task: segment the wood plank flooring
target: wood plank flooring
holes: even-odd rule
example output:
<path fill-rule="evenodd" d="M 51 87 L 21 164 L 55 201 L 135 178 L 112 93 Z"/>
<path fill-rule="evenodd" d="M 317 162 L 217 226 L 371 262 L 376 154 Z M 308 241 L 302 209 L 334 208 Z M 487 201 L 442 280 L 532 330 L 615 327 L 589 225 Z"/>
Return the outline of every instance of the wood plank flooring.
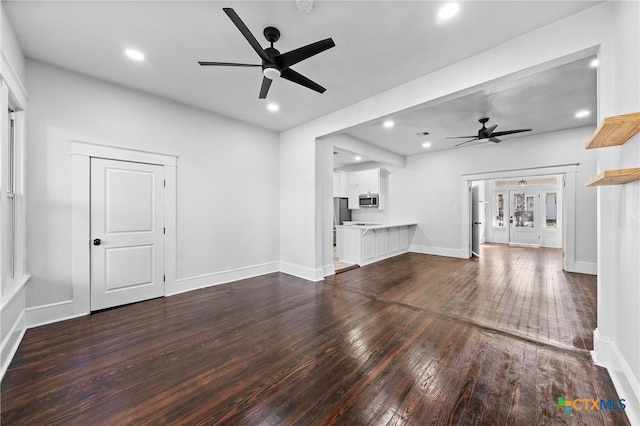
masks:
<path fill-rule="evenodd" d="M 495 330 L 513 333 L 525 338 L 566 348 L 593 349 L 593 330 L 597 327 L 596 308 L 596 276 L 563 272 L 562 267 L 562 254 L 560 249 L 514 247 L 502 244 L 486 244 L 481 247 L 481 257 L 470 260 L 430 256 L 427 262 L 423 255 L 412 254 L 373 264 L 369 268 L 338 275 L 327 280 L 333 284 L 384 300 L 405 304 Z M 394 276 L 387 273 L 389 269 L 394 270 Z"/>
<path fill-rule="evenodd" d="M 412 253 L 340 274 L 317 284 L 279 273 L 273 274 L 95 313 L 89 316 L 28 330 L 2 383 L 1 424 L 55 425 L 222 424 L 259 425 L 357 425 L 498 424 L 546 425 L 551 424 L 624 425 L 629 423 L 622 411 L 571 411 L 566 414 L 553 407 L 558 398 L 618 398 L 605 369 L 594 366 L 583 347 L 591 345 L 583 330 L 595 323 L 595 290 L 592 278 L 550 270 L 557 252 L 487 246 L 480 260 L 457 260 Z"/>

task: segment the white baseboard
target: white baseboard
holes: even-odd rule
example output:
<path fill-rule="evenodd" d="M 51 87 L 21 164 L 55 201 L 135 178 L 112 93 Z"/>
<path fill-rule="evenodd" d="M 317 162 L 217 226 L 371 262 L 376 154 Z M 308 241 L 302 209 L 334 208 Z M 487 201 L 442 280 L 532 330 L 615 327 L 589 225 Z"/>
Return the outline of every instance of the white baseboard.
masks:
<path fill-rule="evenodd" d="M 322 271 L 323 269 L 323 277 L 336 274 L 335 273 L 335 269 L 334 264 L 329 264 L 331 265 L 327 265 L 323 266 Z"/>
<path fill-rule="evenodd" d="M 597 264 L 594 262 L 589 262 L 575 261 L 573 264 L 573 268 L 572 272 L 587 274 L 592 275 L 597 275 Z"/>
<path fill-rule="evenodd" d="M 638 378 L 635 377 L 633 371 L 628 363 L 619 350 L 615 342 L 612 338 L 601 335 L 597 328 L 594 332 L 594 349 L 591 353 L 595 364 L 606 368 L 611 378 L 619 398 L 626 399 L 626 407 L 625 412 L 629 420 L 632 425 L 640 425 L 640 408 L 637 403 L 640 399 L 640 387 Z"/>
<path fill-rule="evenodd" d="M 12 327 L 6 338 L 2 343 L 0 350 L 1 363 L 0 368 L 0 380 L 2 380 L 10 364 L 14 357 L 26 331 L 24 316 L 24 310 Z"/>
<path fill-rule="evenodd" d="M 25 287 L 21 284 L 6 300 L 0 311 L 0 323 L 3 325 L 0 343 L 0 380 L 2 379 L 11 362 L 26 331 L 25 316 L 25 305 L 26 301 Z"/>
<path fill-rule="evenodd" d="M 512 247 L 516 247 L 535 248 L 539 248 L 542 247 L 538 244 L 517 243 L 513 242 L 509 242 L 509 246 Z"/>
<path fill-rule="evenodd" d="M 280 262 L 270 262 L 267 263 L 207 274 L 187 278 L 177 279 L 175 283 L 167 284 L 165 291 L 165 296 L 173 295 L 189 291 L 249 278 L 279 271 Z"/>
<path fill-rule="evenodd" d="M 28 328 L 32 328 L 86 315 L 87 314 L 78 314 L 74 313 L 74 300 L 66 300 L 38 306 L 30 307 L 26 309 L 26 324 Z"/>
<path fill-rule="evenodd" d="M 280 272 L 286 273 L 306 280 L 316 282 L 324 280 L 323 268 L 315 269 L 306 267 L 299 265 L 281 261 L 280 264 Z"/>
<path fill-rule="evenodd" d="M 421 245 L 412 244 L 409 248 L 409 252 L 413 252 L 422 254 L 426 254 L 457 258 L 468 259 L 468 250 L 462 249 L 455 249 L 436 247 Z"/>

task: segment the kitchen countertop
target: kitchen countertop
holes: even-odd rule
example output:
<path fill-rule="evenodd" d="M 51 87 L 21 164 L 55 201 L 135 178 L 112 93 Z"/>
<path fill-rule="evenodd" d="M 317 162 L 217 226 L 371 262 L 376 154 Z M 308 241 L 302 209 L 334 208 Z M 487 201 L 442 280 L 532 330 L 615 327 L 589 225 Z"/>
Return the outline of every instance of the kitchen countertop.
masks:
<path fill-rule="evenodd" d="M 413 226 L 418 224 L 414 222 L 410 222 L 404 223 L 405 222 L 385 224 L 373 223 L 356 224 L 361 222 L 356 222 L 352 224 L 342 225 L 336 225 L 335 228 L 356 229 L 361 229 L 365 230 L 374 229 L 380 229 L 397 227 L 408 226 Z"/>

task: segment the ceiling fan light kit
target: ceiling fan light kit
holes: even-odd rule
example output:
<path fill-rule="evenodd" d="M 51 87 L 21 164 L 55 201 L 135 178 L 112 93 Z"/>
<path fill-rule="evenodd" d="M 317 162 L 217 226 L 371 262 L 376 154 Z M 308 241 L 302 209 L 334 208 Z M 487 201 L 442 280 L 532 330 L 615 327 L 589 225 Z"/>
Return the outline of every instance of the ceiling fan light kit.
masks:
<path fill-rule="evenodd" d="M 271 80 L 273 80 L 281 76 L 281 72 L 276 68 L 274 67 L 267 67 L 263 69 L 263 76 Z"/>
<path fill-rule="evenodd" d="M 262 60 L 262 64 L 250 64 L 240 63 L 199 61 L 198 63 L 202 66 L 262 67 L 263 77 L 259 95 L 259 99 L 265 99 L 267 95 L 273 79 L 280 77 L 320 93 L 324 93 L 326 89 L 313 81 L 289 68 L 298 63 L 335 46 L 333 40 L 329 38 L 304 46 L 282 54 L 272 46 L 279 40 L 280 32 L 276 27 L 265 27 L 263 34 L 271 46 L 263 49 L 251 32 L 232 8 L 223 8 L 223 10 L 249 43 L 254 50 Z M 298 2 L 302 3 L 311 3 L 311 7 L 313 2 Z"/>

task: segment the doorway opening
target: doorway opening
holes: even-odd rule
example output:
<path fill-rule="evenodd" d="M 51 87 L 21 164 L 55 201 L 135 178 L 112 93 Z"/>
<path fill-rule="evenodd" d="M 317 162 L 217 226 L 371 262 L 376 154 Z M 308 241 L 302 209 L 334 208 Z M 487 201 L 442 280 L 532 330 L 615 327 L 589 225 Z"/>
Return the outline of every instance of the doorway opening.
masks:
<path fill-rule="evenodd" d="M 500 243 L 525 246 L 555 248 L 562 248 L 563 210 L 563 174 L 543 176 L 522 176 L 505 179 L 494 179 L 472 183 L 472 216 L 472 236 L 472 241 Z"/>
<path fill-rule="evenodd" d="M 490 172 L 462 176 L 464 194 L 463 199 L 463 209 L 468 204 L 467 214 L 463 214 L 463 239 L 466 239 L 469 249 L 469 257 L 479 256 L 481 245 L 485 243 L 501 243 L 513 246 L 541 247 L 562 249 L 564 267 L 565 271 L 574 271 L 575 261 L 575 176 L 577 164 L 528 169 Z"/>

